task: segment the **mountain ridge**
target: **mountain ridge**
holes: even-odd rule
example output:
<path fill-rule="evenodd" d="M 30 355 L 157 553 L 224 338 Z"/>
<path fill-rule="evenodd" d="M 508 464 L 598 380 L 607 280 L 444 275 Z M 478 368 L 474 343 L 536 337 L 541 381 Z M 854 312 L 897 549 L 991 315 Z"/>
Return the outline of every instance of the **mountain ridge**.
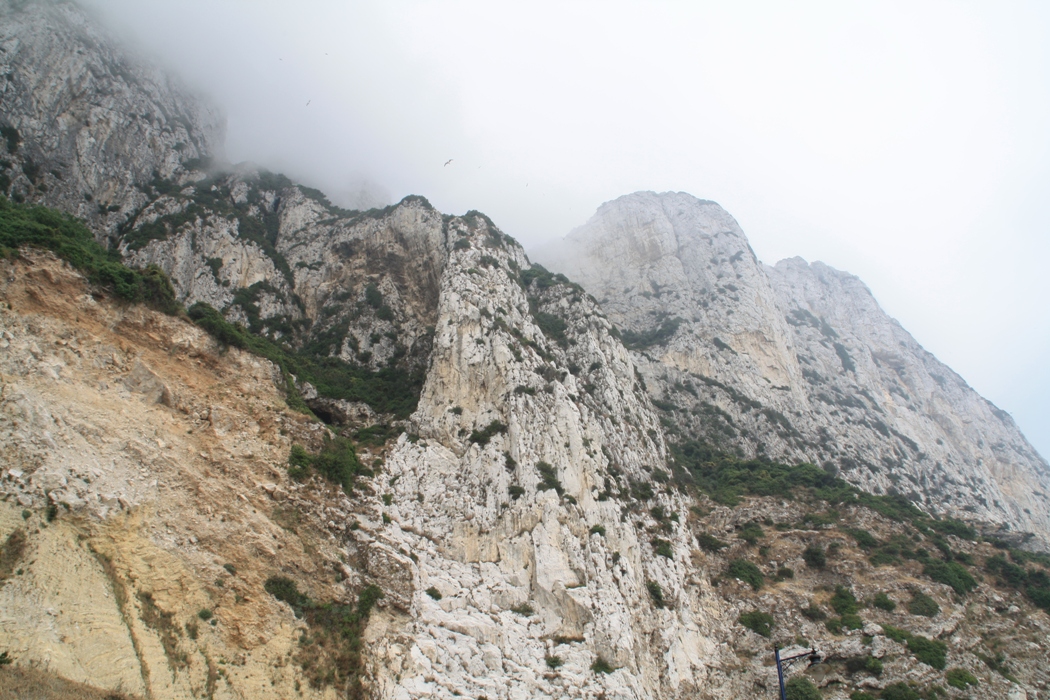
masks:
<path fill-rule="evenodd" d="M 1000 697 L 1042 699 L 1050 686 L 1045 660 L 1050 621 L 1050 562 L 1016 529 L 926 514 L 920 479 L 911 502 L 900 488 L 873 496 L 835 477 L 845 458 L 900 455 L 906 466 L 857 467 L 875 486 L 920 464 L 880 394 L 858 394 L 855 375 L 889 384 L 892 358 L 876 361 L 859 352 L 861 335 L 828 314 L 831 337 L 817 314 L 825 289 L 808 272 L 774 285 L 731 216 L 684 194 L 634 215 L 620 230 L 666 233 L 669 219 L 701 245 L 674 246 L 691 264 L 660 254 L 659 239 L 638 237 L 653 264 L 624 267 L 633 281 L 597 295 L 567 277 L 531 263 L 520 245 L 483 214 L 444 215 L 419 196 L 368 213 L 341 210 L 317 191 L 255 168 L 211 167 L 175 148 L 177 128 L 120 132 L 140 164 L 166 163 L 168 171 L 129 168 L 123 151 L 91 154 L 90 172 L 115 175 L 115 211 L 89 210 L 84 219 L 116 264 L 160 267 L 186 313 L 160 314 L 87 280 L 71 259 L 23 246 L 0 261 L 0 643 L 14 664 L 136 697 L 474 698 L 577 697 L 598 700 L 758 697 L 776 692 L 769 647 L 818 647 L 822 664 L 790 673 L 792 688 L 832 699 L 967 697 L 971 688 Z M 86 201 L 25 173 L 17 153 L 49 153 L 28 139 L 13 149 L 7 192 L 27 203 L 0 202 L 0 232 L 60 216 L 29 205 L 50 203 L 75 215 Z M 56 91 L 99 57 L 73 39 L 27 55 Z M 44 43 L 69 20 L 30 4 L 4 35 Z M 841 448 L 807 437 L 811 422 L 851 425 L 861 437 Z M 796 282 L 813 291 L 812 305 L 785 308 L 778 294 Z M 103 96 L 132 89 L 123 76 L 103 71 L 94 86 Z M 144 89 L 161 103 L 190 99 L 153 81 Z M 32 135 L 5 101 L 4 126 Z M 976 470 L 956 491 L 982 493 Z M 207 106 L 183 104 L 186 113 L 209 113 Z M 822 392 L 842 406 L 809 399 Z M 81 134 L 78 122 L 52 124 Z M 814 389 L 806 371 L 827 379 Z"/>
<path fill-rule="evenodd" d="M 702 412 L 712 402 L 755 435 L 744 438 L 734 426 L 724 426 L 737 436 L 711 435 L 715 447 L 744 454 L 833 465 L 850 481 L 878 494 L 900 489 L 927 506 L 960 517 L 1003 523 L 1020 532 L 1035 531 L 1045 546 L 1050 528 L 1047 503 L 1038 494 L 1048 494 L 1050 469 L 1009 418 L 918 344 L 897 321 L 886 315 L 861 279 L 819 263 L 788 259 L 771 266 L 761 265 L 735 220 L 717 204 L 682 193 L 639 192 L 603 204 L 589 222 L 570 233 L 559 249 L 550 249 L 539 256 L 550 268 L 568 273 L 599 299 L 613 321 L 634 337 L 660 337 L 637 353 L 653 397 Z M 699 380 L 729 386 L 730 391 L 708 384 L 698 397 L 680 389 L 682 382 Z M 687 433 L 699 427 L 680 410 L 670 412 Z M 754 421 L 750 401 L 776 414 Z M 965 480 L 967 492 L 953 489 L 953 480 Z M 953 473 L 936 477 L 951 464 Z"/>

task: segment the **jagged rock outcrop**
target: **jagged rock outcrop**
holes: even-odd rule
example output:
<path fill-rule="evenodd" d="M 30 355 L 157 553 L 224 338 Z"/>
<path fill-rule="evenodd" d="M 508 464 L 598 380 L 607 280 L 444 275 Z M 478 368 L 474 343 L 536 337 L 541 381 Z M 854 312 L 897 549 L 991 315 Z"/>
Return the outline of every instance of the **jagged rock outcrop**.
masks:
<path fill-rule="evenodd" d="M 160 69 L 129 59 L 83 11 L 72 3 L 0 1 L 0 126 L 3 130 L 0 192 L 18 199 L 47 202 L 90 222 L 101 237 L 114 235 L 131 214 L 148 200 L 139 188 L 156 178 L 169 178 L 220 154 L 226 122 L 217 110 L 198 100 Z"/>
<path fill-rule="evenodd" d="M 702 436 L 703 441 L 724 452 L 833 466 L 852 482 L 875 494 L 898 490 L 927 510 L 998 524 L 1011 531 L 1035 533 L 1044 544 L 1050 543 L 1050 468 L 1025 439 L 1010 417 L 968 387 L 965 381 L 920 346 L 898 323 L 886 315 L 860 280 L 822 264 L 790 259 L 770 268 L 760 263 L 734 219 L 718 205 L 683 194 L 642 192 L 612 200 L 559 245 L 541 253 L 539 259 L 581 283 L 621 329 L 654 397 L 685 437 Z"/>

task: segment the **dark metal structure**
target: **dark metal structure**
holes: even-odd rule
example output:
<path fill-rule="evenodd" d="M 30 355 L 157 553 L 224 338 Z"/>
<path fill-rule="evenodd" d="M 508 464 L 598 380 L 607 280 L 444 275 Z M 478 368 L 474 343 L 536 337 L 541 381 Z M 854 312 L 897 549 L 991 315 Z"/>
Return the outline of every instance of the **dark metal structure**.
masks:
<path fill-rule="evenodd" d="M 780 700 L 787 700 L 784 679 L 784 669 L 789 668 L 792 663 L 803 658 L 808 658 L 811 665 L 820 662 L 820 657 L 816 650 L 814 649 L 789 657 L 783 658 L 780 655 L 780 650 L 779 646 L 775 646 L 775 657 L 778 675 Z"/>

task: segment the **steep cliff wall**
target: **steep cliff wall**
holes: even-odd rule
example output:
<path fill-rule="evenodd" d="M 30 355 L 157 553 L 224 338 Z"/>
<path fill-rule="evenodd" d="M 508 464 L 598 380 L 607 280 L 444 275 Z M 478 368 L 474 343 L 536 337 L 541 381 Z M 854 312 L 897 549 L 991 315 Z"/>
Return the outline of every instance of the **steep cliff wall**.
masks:
<path fill-rule="evenodd" d="M 736 221 L 719 206 L 682 193 L 635 193 L 604 204 L 588 223 L 571 233 L 561 245 L 541 253 L 541 261 L 581 282 L 624 333 L 651 391 L 684 440 L 698 438 L 718 451 L 833 466 L 852 482 L 874 493 L 901 492 L 927 510 L 1003 525 L 1008 530 L 1034 533 L 1045 543 L 1050 541 L 1050 469 L 1004 412 L 993 406 L 929 353 L 880 308 L 868 289 L 855 277 L 795 258 L 768 268 L 758 261 Z"/>
<path fill-rule="evenodd" d="M 3 134 L 0 192 L 16 198 L 47 202 L 88 221 L 101 237 L 114 234 L 131 212 L 145 203 L 147 197 L 137 189 L 155 178 L 170 178 L 203 160 L 221 155 L 225 121 L 217 111 L 192 97 L 182 86 L 158 69 L 128 58 L 84 12 L 73 3 L 6 0 L 0 3 L 0 124 Z"/>

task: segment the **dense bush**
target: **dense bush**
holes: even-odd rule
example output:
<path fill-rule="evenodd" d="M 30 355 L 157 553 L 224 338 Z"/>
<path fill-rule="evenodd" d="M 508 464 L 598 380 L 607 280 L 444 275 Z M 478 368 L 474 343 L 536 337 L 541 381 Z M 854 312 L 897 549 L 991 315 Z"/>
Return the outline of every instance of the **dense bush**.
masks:
<path fill-rule="evenodd" d="M 879 540 L 872 535 L 869 531 L 862 529 L 852 529 L 846 529 L 846 533 L 850 535 L 856 542 L 861 547 L 865 549 L 873 549 L 879 546 Z"/>
<path fill-rule="evenodd" d="M 652 543 L 654 554 L 670 559 L 674 559 L 674 554 L 672 546 L 669 541 L 659 538 L 653 538 Z"/>
<path fill-rule="evenodd" d="M 289 578 L 277 575 L 269 577 L 264 584 L 264 590 L 275 598 L 289 605 L 298 615 L 306 605 L 310 604 L 309 598 L 298 590 L 297 584 Z"/>
<path fill-rule="evenodd" d="M 975 540 L 977 535 L 976 530 L 972 527 L 961 521 L 948 517 L 938 520 L 930 520 L 927 524 L 930 528 L 940 533 L 954 536 L 971 541 Z"/>
<path fill-rule="evenodd" d="M 855 614 L 859 609 L 859 604 L 856 598 L 850 590 L 842 586 L 837 586 L 834 594 L 830 601 L 831 607 L 840 615 Z"/>
<path fill-rule="evenodd" d="M 872 601 L 873 606 L 888 612 L 894 611 L 896 607 L 896 604 L 885 592 L 881 592 L 876 595 Z"/>
<path fill-rule="evenodd" d="M 833 470 L 821 468 L 811 464 L 786 465 L 763 459 L 743 460 L 696 440 L 685 440 L 671 445 L 676 478 L 681 486 L 694 486 L 712 497 L 716 502 L 736 506 L 743 495 L 789 497 L 797 491 L 805 491 L 814 497 L 834 505 L 861 505 L 897 522 L 909 522 L 925 517 L 923 513 L 900 494 L 877 496 L 860 491 L 833 474 Z M 715 380 L 708 379 L 704 382 L 716 384 Z M 717 384 L 729 392 L 730 387 Z M 746 397 L 740 396 L 740 401 L 747 401 Z"/>
<path fill-rule="evenodd" d="M 676 333 L 682 322 L 680 318 L 664 319 L 659 326 L 649 331 L 635 332 L 625 328 L 621 335 L 624 346 L 629 349 L 640 350 L 654 346 L 666 344 Z"/>
<path fill-rule="evenodd" d="M 329 481 L 340 486 L 348 493 L 352 490 L 356 476 L 360 474 L 371 474 L 360 463 L 353 444 L 350 440 L 339 437 L 325 440 L 322 450 L 319 454 L 311 455 L 300 445 L 296 444 L 292 446 L 288 461 L 289 466 L 288 471 L 290 477 L 299 480 L 307 478 L 313 470 Z"/>
<path fill-rule="evenodd" d="M 328 356 L 333 346 L 325 340 L 316 338 L 298 351 L 292 351 L 277 343 L 228 321 L 216 310 L 206 303 L 198 302 L 187 311 L 194 322 L 222 343 L 251 352 L 272 361 L 289 377 L 293 375 L 314 385 L 320 395 L 329 398 L 364 402 L 380 413 L 390 413 L 399 418 L 405 418 L 415 411 L 421 393 L 423 378 L 421 373 L 412 373 L 396 367 L 388 367 L 374 371 L 347 362 L 338 357 Z M 301 410 L 306 408 L 288 381 L 289 404 Z"/>
<path fill-rule="evenodd" d="M 765 533 L 757 523 L 752 522 L 747 524 L 738 532 L 737 537 L 752 545 L 756 544 L 758 540 L 765 537 Z"/>
<path fill-rule="evenodd" d="M 924 564 L 923 573 L 934 581 L 949 585 L 958 595 L 964 595 L 977 587 L 977 582 L 964 566 L 956 562 L 948 562 L 940 560 L 931 559 Z"/>
<path fill-rule="evenodd" d="M 853 613 L 849 613 L 837 618 L 830 618 L 825 623 L 825 627 L 831 632 L 835 634 L 840 634 L 843 628 L 851 630 L 863 629 L 863 620 L 857 615 Z"/>
<path fill-rule="evenodd" d="M 812 621 L 821 621 L 827 618 L 826 614 L 815 602 L 811 602 L 808 607 L 801 610 L 803 616 Z"/>
<path fill-rule="evenodd" d="M 647 581 L 646 586 L 653 603 L 656 608 L 665 608 L 665 600 L 661 586 L 656 581 Z"/>
<path fill-rule="evenodd" d="M 984 569 L 990 573 L 995 574 L 1000 584 L 1012 588 L 1023 591 L 1033 604 L 1050 612 L 1050 577 L 1045 570 L 1036 568 L 1026 569 L 1022 566 L 1010 562 L 1002 555 L 997 555 L 986 559 Z M 1018 550 L 1011 551 L 1011 558 L 1024 562 L 1030 559 L 1036 559 L 1036 555 Z"/>
<path fill-rule="evenodd" d="M 735 559 L 730 562 L 727 569 L 727 576 L 740 580 L 750 585 L 755 590 L 759 590 L 764 584 L 764 576 L 756 565 L 748 561 L 740 559 Z"/>
<path fill-rule="evenodd" d="M 774 619 L 770 614 L 755 610 L 743 613 L 738 618 L 738 623 L 747 628 L 764 637 L 770 637 L 771 631 L 775 624 Z"/>
<path fill-rule="evenodd" d="M 969 686 L 975 686 L 979 685 L 979 681 L 975 676 L 965 669 L 961 668 L 953 668 L 948 671 L 946 675 L 947 684 L 955 688 L 964 690 Z"/>
<path fill-rule="evenodd" d="M 908 611 L 913 615 L 929 617 L 935 617 L 940 611 L 939 605 L 933 598 L 919 591 L 915 591 L 907 607 Z"/>
<path fill-rule="evenodd" d="M 846 660 L 846 669 L 851 673 L 867 672 L 875 676 L 880 676 L 883 671 L 883 663 L 877 658 L 869 655 L 865 656 L 852 657 Z"/>
<path fill-rule="evenodd" d="M 505 434 L 507 430 L 507 426 L 498 420 L 493 420 L 484 428 L 480 430 L 474 429 L 468 438 L 470 442 L 483 446 L 487 445 L 491 438 L 498 434 Z"/>
<path fill-rule="evenodd" d="M 909 638 L 907 643 L 909 649 L 912 653 L 919 661 L 939 670 L 944 670 L 946 663 L 947 645 L 943 642 L 938 640 L 934 640 L 918 635 L 914 635 Z"/>
<path fill-rule="evenodd" d="M 536 468 L 540 475 L 541 479 L 537 489 L 542 490 L 554 490 L 559 496 L 563 495 L 564 490 L 554 467 L 545 461 L 541 461 L 536 464 Z"/>
<path fill-rule="evenodd" d="M 822 700 L 823 696 L 815 685 L 811 681 L 804 677 L 800 676 L 796 676 L 787 681 L 785 685 L 785 693 L 787 700 Z"/>
<path fill-rule="evenodd" d="M 888 686 L 881 691 L 880 700 L 923 700 L 919 693 L 905 682 L 898 682 Z"/>
<path fill-rule="evenodd" d="M 707 533 L 700 533 L 697 537 L 698 545 L 704 550 L 710 552 L 717 552 L 729 546 L 728 544 Z"/>
<path fill-rule="evenodd" d="M 817 545 L 810 544 L 803 552 L 803 558 L 809 568 L 822 569 L 826 566 L 826 558 L 825 551 Z"/>

